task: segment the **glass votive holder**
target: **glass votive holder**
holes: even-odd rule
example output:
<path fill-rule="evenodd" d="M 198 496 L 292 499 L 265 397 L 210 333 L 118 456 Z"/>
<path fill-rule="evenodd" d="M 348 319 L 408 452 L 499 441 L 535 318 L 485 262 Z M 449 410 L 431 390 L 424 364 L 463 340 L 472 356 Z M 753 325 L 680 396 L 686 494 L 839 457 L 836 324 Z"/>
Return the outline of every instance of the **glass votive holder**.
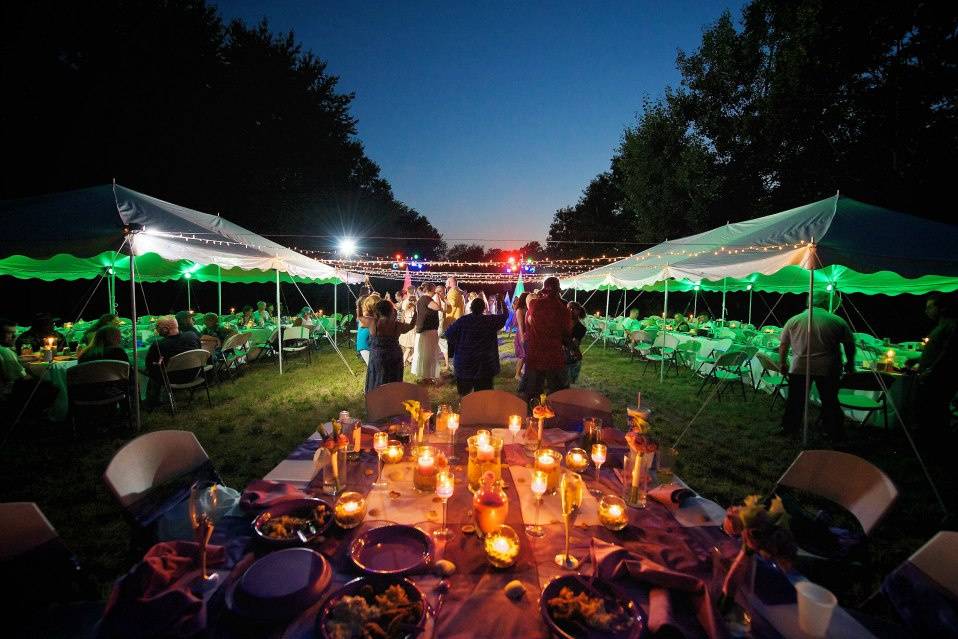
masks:
<path fill-rule="evenodd" d="M 502 525 L 486 536 L 483 541 L 484 549 L 488 560 L 494 567 L 505 568 L 514 564 L 518 556 L 520 548 L 520 538 L 513 528 L 507 525 Z"/>
<path fill-rule="evenodd" d="M 343 529 L 350 529 L 356 527 L 364 520 L 367 510 L 366 500 L 360 493 L 349 491 L 341 494 L 336 501 L 334 508 L 334 518 L 338 526 Z"/>
<path fill-rule="evenodd" d="M 663 483 L 667 483 L 672 481 L 673 474 L 678 455 L 678 451 L 675 448 L 662 446 L 656 451 L 657 467 L 657 478 Z"/>
<path fill-rule="evenodd" d="M 387 447 L 384 450 L 382 456 L 385 464 L 394 464 L 399 463 L 403 460 L 404 454 L 404 448 L 402 443 L 397 440 L 389 440 Z"/>
<path fill-rule="evenodd" d="M 413 452 L 414 464 L 413 476 L 415 489 L 420 492 L 431 493 L 436 490 L 436 475 L 438 471 L 443 469 L 448 465 L 445 455 L 436 447 L 427 445 L 415 448 Z"/>
<path fill-rule="evenodd" d="M 574 472 L 581 473 L 588 467 L 589 461 L 588 455 L 584 449 L 580 448 L 572 448 L 566 453 L 565 460 L 566 467 Z"/>
<path fill-rule="evenodd" d="M 545 473 L 547 478 L 547 485 L 546 492 L 553 495 L 557 491 L 562 472 L 561 464 L 563 457 L 559 451 L 548 449 L 538 449 L 534 456 L 534 469 L 539 470 Z"/>
<path fill-rule="evenodd" d="M 600 522 L 605 528 L 614 531 L 620 531 L 628 525 L 628 519 L 625 501 L 619 496 L 611 495 L 604 495 L 600 500 L 598 506 L 598 514 Z"/>
<path fill-rule="evenodd" d="M 480 430 L 475 434 L 467 439 L 467 450 L 468 454 L 467 469 L 467 477 L 469 489 L 474 492 L 479 489 L 481 477 L 487 472 L 491 472 L 496 480 L 501 479 L 501 455 L 504 442 L 501 438 L 493 436 L 486 430 Z"/>

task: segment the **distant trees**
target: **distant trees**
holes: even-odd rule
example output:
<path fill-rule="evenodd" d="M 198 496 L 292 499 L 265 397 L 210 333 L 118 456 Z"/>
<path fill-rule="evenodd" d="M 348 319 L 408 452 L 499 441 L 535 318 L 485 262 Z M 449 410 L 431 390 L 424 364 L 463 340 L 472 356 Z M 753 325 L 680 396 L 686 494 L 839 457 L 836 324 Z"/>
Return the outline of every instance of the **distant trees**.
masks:
<path fill-rule="evenodd" d="M 950 183 L 958 153 L 958 6 L 953 3 L 880 1 L 871 3 L 754 0 L 743 9 L 740 29 L 727 12 L 705 31 L 698 49 L 677 55 L 682 86 L 667 90 L 662 99 L 646 102 L 636 123 L 625 129 L 621 144 L 611 161 L 611 170 L 594 178 L 577 204 L 557 211 L 548 237 L 550 252 L 561 250 L 561 241 L 606 239 L 614 224 L 614 233 L 627 232 L 632 241 L 653 243 L 827 197 L 838 191 L 863 200 L 939 220 L 953 221 Z M 608 245 L 580 245 L 566 252 L 597 255 L 609 251 Z M 641 249 L 633 245 L 621 253 Z"/>
<path fill-rule="evenodd" d="M 281 243 L 317 249 L 333 247 L 337 236 L 440 238 L 439 232 L 417 211 L 396 200 L 378 165 L 365 155 L 350 108 L 353 96 L 336 90 L 338 78 L 327 73 L 325 62 L 299 46 L 292 33 L 277 35 L 265 24 L 223 23 L 215 8 L 200 0 L 85 0 L 77 2 L 6 3 L 3 8 L 5 44 L 0 59 L 4 98 L 0 103 L 0 123 L 8 165 L 0 178 L 0 197 L 13 197 L 74 188 L 116 180 L 120 183 L 198 209 L 220 213 L 257 231 L 284 236 Z M 363 249 L 382 254 L 397 251 L 433 256 L 445 251 L 441 242 L 413 240 L 394 242 L 363 240 Z"/>

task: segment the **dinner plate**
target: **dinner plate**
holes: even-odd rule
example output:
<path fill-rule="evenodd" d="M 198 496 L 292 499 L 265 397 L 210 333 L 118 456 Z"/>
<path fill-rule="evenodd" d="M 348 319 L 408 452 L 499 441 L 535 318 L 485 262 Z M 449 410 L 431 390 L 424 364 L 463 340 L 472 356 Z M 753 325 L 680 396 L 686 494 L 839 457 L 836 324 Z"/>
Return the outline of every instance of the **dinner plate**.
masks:
<path fill-rule="evenodd" d="M 412 526 L 396 524 L 392 524 L 368 530 L 356 538 L 350 546 L 350 558 L 359 569 L 367 573 L 382 575 L 405 575 L 428 565 L 434 557 L 434 543 L 430 535 Z"/>
<path fill-rule="evenodd" d="M 227 589 L 225 596 L 226 607 L 233 613 L 261 621 L 279 621 L 289 619 L 318 602 L 329 585 L 332 577 L 332 570 L 327 560 L 319 553 L 307 548 L 288 548 L 267 555 L 253 563 L 238 580 Z"/>
<path fill-rule="evenodd" d="M 269 544 L 280 546 L 294 545 L 310 542 L 324 533 L 332 523 L 332 506 L 326 501 L 316 498 L 288 499 L 278 503 L 259 514 L 252 522 L 254 532 L 258 538 Z M 325 504 L 329 511 L 329 515 L 323 525 L 315 525 L 311 531 L 304 533 L 305 539 L 296 536 L 285 539 L 277 539 L 267 536 L 262 530 L 264 524 L 274 517 L 284 516 L 310 517 L 312 510 L 321 504 Z"/>
<path fill-rule="evenodd" d="M 637 605 L 615 586 L 607 581 L 598 578 L 590 579 L 577 575 L 566 575 L 555 578 L 547 584 L 540 595 L 539 604 L 540 614 L 554 636 L 566 639 L 637 639 L 641 634 L 644 625 L 643 620 Z M 565 587 L 569 588 L 575 596 L 584 591 L 591 597 L 604 599 L 606 610 L 618 609 L 622 611 L 623 617 L 627 622 L 605 630 L 591 627 L 579 621 L 556 619 L 550 609 L 548 602 L 559 595 L 560 590 Z"/>
<path fill-rule="evenodd" d="M 332 635 L 328 631 L 325 623 L 332 608 L 343 596 L 357 596 L 366 585 L 372 586 L 375 592 L 379 593 L 392 585 L 400 585 L 405 591 L 410 602 L 419 602 L 421 606 L 421 611 L 417 619 L 409 619 L 409 625 L 422 628 L 426 617 L 426 604 L 424 595 L 413 582 L 408 579 L 397 576 L 385 575 L 368 575 L 353 580 L 344 585 L 341 589 L 331 594 L 323 604 L 316 618 L 316 634 L 323 639 L 332 639 Z M 418 633 L 411 630 L 407 635 L 414 636 Z"/>

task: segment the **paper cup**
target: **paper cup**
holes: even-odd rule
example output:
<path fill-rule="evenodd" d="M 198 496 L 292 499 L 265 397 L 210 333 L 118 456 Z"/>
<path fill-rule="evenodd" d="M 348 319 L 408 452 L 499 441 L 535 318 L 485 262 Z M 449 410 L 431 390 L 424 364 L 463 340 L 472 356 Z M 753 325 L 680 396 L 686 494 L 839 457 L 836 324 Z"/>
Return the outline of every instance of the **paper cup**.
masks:
<path fill-rule="evenodd" d="M 802 581 L 795 585 L 798 607 L 798 620 L 801 630 L 813 637 L 822 638 L 826 636 L 832 615 L 837 604 L 837 599 L 830 591 L 818 585 L 808 581 Z"/>

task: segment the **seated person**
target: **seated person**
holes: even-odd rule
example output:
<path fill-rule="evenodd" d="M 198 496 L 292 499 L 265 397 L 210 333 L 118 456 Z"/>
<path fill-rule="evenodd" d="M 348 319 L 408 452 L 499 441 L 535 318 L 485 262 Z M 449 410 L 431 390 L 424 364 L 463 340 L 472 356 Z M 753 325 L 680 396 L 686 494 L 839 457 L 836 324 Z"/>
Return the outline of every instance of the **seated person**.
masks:
<path fill-rule="evenodd" d="M 77 347 L 78 356 L 93 343 L 96 333 L 102 328 L 108 326 L 113 326 L 119 328 L 121 322 L 116 314 L 104 314 L 85 332 L 81 341 Z"/>
<path fill-rule="evenodd" d="M 273 316 L 267 309 L 267 305 L 265 301 L 259 301 L 257 304 L 257 310 L 252 315 L 253 322 L 257 326 L 262 327 L 269 323 L 273 323 Z"/>
<path fill-rule="evenodd" d="M 642 322 L 638 319 L 639 313 L 639 308 L 633 308 L 629 310 L 628 317 L 622 321 L 622 329 L 627 333 L 630 333 L 634 331 L 641 330 L 642 326 Z"/>
<path fill-rule="evenodd" d="M 252 307 L 247 304 L 239 315 L 238 324 L 239 328 L 252 328 L 255 323 L 255 320 L 253 316 L 254 312 Z"/>
<path fill-rule="evenodd" d="M 59 390 L 48 382 L 29 379 L 25 370 L 18 358 L 18 354 L 14 349 L 16 338 L 16 324 L 9 320 L 0 319 L 0 422 L 10 424 L 20 414 L 24 405 L 29 401 L 28 411 L 23 412 L 25 417 L 37 417 L 54 402 Z"/>
<path fill-rule="evenodd" d="M 125 350 L 120 346 L 121 340 L 121 331 L 116 326 L 107 325 L 100 328 L 93 337 L 92 343 L 79 354 L 78 361 L 83 362 L 103 360 L 113 360 L 129 362 L 129 358 Z"/>
<path fill-rule="evenodd" d="M 316 322 L 314 314 L 312 310 L 308 306 L 303 308 L 300 312 L 298 317 L 301 321 L 299 325 L 306 327 L 310 329 L 313 327 Z"/>
<path fill-rule="evenodd" d="M 203 320 L 204 325 L 200 335 L 216 337 L 220 342 L 220 347 L 231 336 L 235 333 L 227 327 L 220 324 L 218 315 L 212 312 L 204 315 Z"/>
<path fill-rule="evenodd" d="M 43 313 L 39 313 L 34 318 L 31 328 L 20 335 L 16 340 L 16 349 L 18 351 L 28 345 L 34 352 L 40 351 L 46 344 L 46 339 L 52 337 L 56 338 L 56 347 L 58 351 L 66 347 L 66 341 L 60 334 L 55 331 L 53 318 L 49 314 Z"/>
<path fill-rule="evenodd" d="M 199 332 L 194 323 L 192 311 L 178 311 L 175 316 L 180 333 L 188 332 L 192 332 L 199 337 Z"/>
<path fill-rule="evenodd" d="M 199 337 L 197 333 L 190 331 L 181 334 L 176 318 L 172 316 L 165 316 L 158 319 L 156 325 L 156 330 L 159 337 L 149 348 L 145 359 L 146 373 L 149 378 L 147 393 L 147 399 L 149 403 L 156 403 L 159 399 L 163 383 L 161 365 L 174 356 L 180 353 L 201 348 Z M 181 371 L 172 375 L 169 380 L 174 383 L 189 381 L 193 376 L 192 371 Z"/>

